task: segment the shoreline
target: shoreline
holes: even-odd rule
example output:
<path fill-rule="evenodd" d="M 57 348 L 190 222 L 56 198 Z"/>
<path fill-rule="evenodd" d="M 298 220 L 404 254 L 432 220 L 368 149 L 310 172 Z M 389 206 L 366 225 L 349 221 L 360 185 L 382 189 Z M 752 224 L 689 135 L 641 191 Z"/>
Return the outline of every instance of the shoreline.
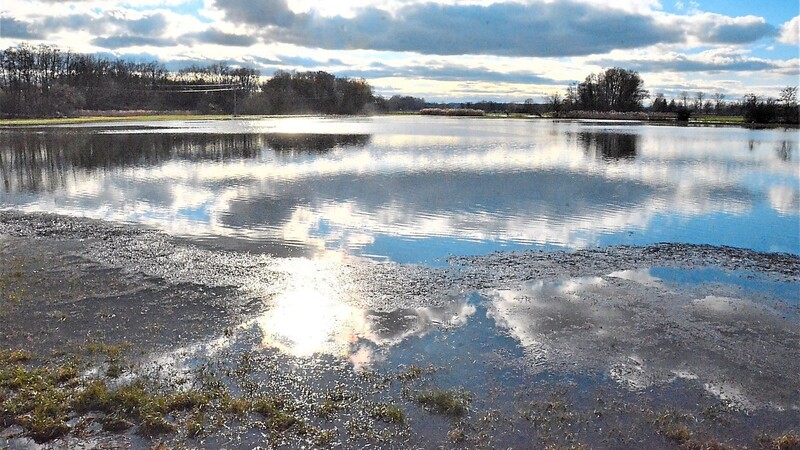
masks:
<path fill-rule="evenodd" d="M 398 112 L 367 115 L 369 117 L 418 116 L 457 118 L 488 119 L 543 120 L 590 123 L 627 123 L 660 126 L 717 127 L 736 127 L 750 129 L 797 129 L 800 125 L 796 124 L 772 123 L 767 124 L 749 123 L 737 120 L 715 120 L 711 117 L 701 119 L 693 118 L 686 122 L 664 119 L 651 119 L 634 116 L 611 114 L 587 115 L 587 117 L 554 117 L 515 113 L 508 114 L 500 113 L 487 113 L 483 115 L 430 115 Z M 123 115 L 99 115 L 51 118 L 26 118 L 0 119 L 0 130 L 29 127 L 41 127 L 55 125 L 73 125 L 130 122 L 167 121 L 216 120 L 253 120 L 271 118 L 283 118 L 317 116 L 328 117 L 322 114 L 253 115 L 173 113 L 166 112 L 162 113 Z M 337 115 L 331 115 L 330 117 L 342 117 Z M 363 117 L 358 115 L 353 117 Z"/>

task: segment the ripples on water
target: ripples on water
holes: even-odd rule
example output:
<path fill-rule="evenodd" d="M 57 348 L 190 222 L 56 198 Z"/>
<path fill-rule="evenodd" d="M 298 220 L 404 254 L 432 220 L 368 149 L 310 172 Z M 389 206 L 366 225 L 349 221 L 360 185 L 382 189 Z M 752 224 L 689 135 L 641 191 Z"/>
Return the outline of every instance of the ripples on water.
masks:
<path fill-rule="evenodd" d="M 486 120 L 406 117 L 350 119 L 296 118 L 253 120 L 173 122 L 106 126 L 58 127 L 0 131 L 0 207 L 49 212 L 138 223 L 225 247 L 285 255 L 336 257 L 346 254 L 398 261 L 435 264 L 450 254 L 478 254 L 505 249 L 536 248 L 572 248 L 671 241 L 745 247 L 759 250 L 800 253 L 797 135 L 796 131 L 725 128 L 690 128 L 513 120 Z"/>

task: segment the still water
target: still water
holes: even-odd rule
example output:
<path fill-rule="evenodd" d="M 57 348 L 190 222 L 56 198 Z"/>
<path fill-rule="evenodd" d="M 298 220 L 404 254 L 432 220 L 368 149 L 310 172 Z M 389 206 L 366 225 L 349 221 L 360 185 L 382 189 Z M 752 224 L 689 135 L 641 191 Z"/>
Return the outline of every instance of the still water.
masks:
<path fill-rule="evenodd" d="M 222 248 L 317 258 L 361 256 L 373 259 L 439 265 L 452 254 L 486 254 L 497 250 L 577 248 L 674 242 L 735 246 L 764 251 L 800 254 L 800 177 L 797 130 L 727 128 L 692 128 L 633 124 L 408 117 L 338 118 L 297 117 L 248 120 L 171 122 L 7 129 L 0 131 L 0 208 L 32 212 L 46 212 L 141 224 Z"/>

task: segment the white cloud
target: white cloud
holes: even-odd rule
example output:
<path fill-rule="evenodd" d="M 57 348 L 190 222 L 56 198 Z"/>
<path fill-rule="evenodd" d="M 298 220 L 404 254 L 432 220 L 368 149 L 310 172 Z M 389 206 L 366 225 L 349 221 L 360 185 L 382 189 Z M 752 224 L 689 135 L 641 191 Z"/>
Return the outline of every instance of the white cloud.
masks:
<path fill-rule="evenodd" d="M 785 44 L 790 45 L 800 45 L 800 16 L 797 16 L 792 19 L 781 26 L 778 41 Z"/>
<path fill-rule="evenodd" d="M 609 3 L 605 0 L 387 0 L 344 0 L 328 4 L 303 0 L 205 0 L 200 7 L 186 0 L 102 1 L 6 0 L 2 7 L 3 30 L 0 47 L 14 46 L 21 42 L 50 43 L 75 52 L 97 52 L 139 58 L 150 54 L 173 70 L 187 65 L 221 61 L 252 66 L 268 76 L 276 70 L 322 70 L 345 76 L 366 78 L 380 95 L 415 95 L 434 101 L 521 101 L 528 97 L 540 101 L 546 95 L 605 67 L 618 66 L 645 72 L 649 90 L 670 93 L 669 87 L 655 84 L 675 74 L 680 85 L 721 84 L 718 72 L 742 86 L 735 95 L 756 90 L 755 82 L 768 84 L 759 94 L 774 95 L 778 87 L 796 83 L 798 62 L 751 56 L 741 52 L 754 52 L 753 43 L 770 36 L 781 42 L 797 45 L 798 17 L 786 22 L 779 30 L 757 14 L 738 17 L 694 11 L 693 2 L 683 0 L 684 8 L 679 14 L 666 12 L 656 0 L 629 0 Z M 452 29 L 470 29 L 467 39 L 452 39 Z"/>

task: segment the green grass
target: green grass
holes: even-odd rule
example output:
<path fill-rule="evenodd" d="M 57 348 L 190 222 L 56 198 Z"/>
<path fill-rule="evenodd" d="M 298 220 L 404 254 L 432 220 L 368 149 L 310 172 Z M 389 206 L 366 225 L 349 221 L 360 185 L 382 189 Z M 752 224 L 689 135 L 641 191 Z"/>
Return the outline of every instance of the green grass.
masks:
<path fill-rule="evenodd" d="M 124 116 L 100 116 L 78 117 L 54 118 L 37 118 L 15 119 L 0 119 L 0 127 L 7 126 L 17 126 L 19 127 L 30 126 L 95 123 L 104 122 L 129 122 L 152 121 L 194 120 L 222 120 L 231 119 L 232 115 L 204 115 L 182 114 L 166 114 L 162 115 L 146 115 Z"/>
<path fill-rule="evenodd" d="M 464 392 L 449 390 L 433 390 L 419 393 L 415 398 L 417 402 L 433 412 L 454 417 L 459 417 L 465 415 L 468 411 L 468 407 L 471 401 L 471 395 Z"/>
<path fill-rule="evenodd" d="M 384 403 L 379 403 L 370 411 L 370 415 L 375 419 L 381 420 L 387 423 L 401 424 L 405 422 L 405 416 L 402 410 L 397 406 Z"/>
<path fill-rule="evenodd" d="M 744 116 L 695 116 L 690 118 L 690 121 L 696 122 L 707 123 L 724 123 L 737 124 L 744 123 Z"/>

